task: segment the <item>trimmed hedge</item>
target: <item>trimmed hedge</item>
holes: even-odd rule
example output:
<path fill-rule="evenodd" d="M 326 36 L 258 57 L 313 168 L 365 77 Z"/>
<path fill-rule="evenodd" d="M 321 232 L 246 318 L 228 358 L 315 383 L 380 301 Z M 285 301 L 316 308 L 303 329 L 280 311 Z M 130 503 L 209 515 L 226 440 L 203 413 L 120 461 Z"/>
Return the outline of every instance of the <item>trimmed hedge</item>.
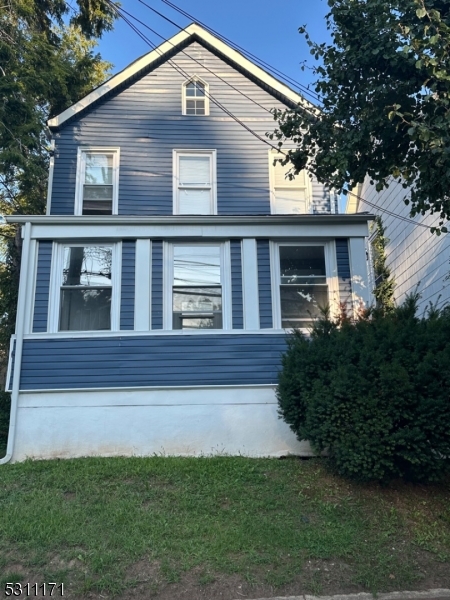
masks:
<path fill-rule="evenodd" d="M 309 340 L 297 331 L 289 338 L 287 351 L 283 357 L 278 389 L 279 413 L 300 439 L 308 439 L 316 452 L 327 452 L 331 463 L 338 473 L 354 479 L 385 481 L 399 477 L 415 481 L 430 482 L 439 480 L 450 471 L 450 309 L 437 310 L 431 307 L 424 319 L 416 318 L 417 296 L 412 296 L 401 306 L 384 316 L 375 311 L 371 317 L 352 323 L 344 319 L 339 326 L 325 317 L 315 324 Z"/>

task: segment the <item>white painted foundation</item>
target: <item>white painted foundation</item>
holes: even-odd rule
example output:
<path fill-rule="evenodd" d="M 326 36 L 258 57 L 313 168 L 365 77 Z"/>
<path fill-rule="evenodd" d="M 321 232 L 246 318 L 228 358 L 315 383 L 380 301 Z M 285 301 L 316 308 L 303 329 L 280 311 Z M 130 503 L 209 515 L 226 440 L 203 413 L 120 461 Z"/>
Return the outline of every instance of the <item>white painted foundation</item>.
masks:
<path fill-rule="evenodd" d="M 286 424 L 278 418 L 275 388 L 270 386 L 148 389 L 128 389 L 20 392 L 18 403 L 17 426 L 12 462 L 31 459 L 69 458 L 87 456 L 131 456 L 168 455 L 191 456 L 227 454 L 254 457 L 292 455 L 309 456 L 313 454 L 307 441 L 299 442 Z"/>

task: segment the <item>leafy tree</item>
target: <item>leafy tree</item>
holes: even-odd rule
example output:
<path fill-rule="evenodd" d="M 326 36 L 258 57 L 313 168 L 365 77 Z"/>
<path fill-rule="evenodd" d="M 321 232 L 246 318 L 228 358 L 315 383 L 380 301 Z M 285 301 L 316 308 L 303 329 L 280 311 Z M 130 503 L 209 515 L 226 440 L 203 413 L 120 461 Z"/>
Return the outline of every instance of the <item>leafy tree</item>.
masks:
<path fill-rule="evenodd" d="M 113 27 L 113 13 L 104 0 L 79 0 L 76 10 L 62 0 L 5 0 L 0 10 L 0 133 L 0 214 L 42 214 L 45 209 L 49 153 L 46 120 L 62 111 L 105 80 L 111 65 L 93 52 L 97 42 L 92 38 Z M 16 227 L 2 224 L 1 228 L 0 293 L 0 370 L 4 365 L 10 336 L 14 329 L 21 250 L 20 233 Z"/>
<path fill-rule="evenodd" d="M 385 236 L 385 230 L 382 219 L 378 216 L 375 220 L 374 224 L 375 230 L 375 236 L 372 242 L 373 258 L 373 264 L 375 279 L 375 287 L 373 292 L 376 302 L 376 307 L 383 313 L 391 312 L 395 306 L 394 298 L 395 282 L 391 274 L 391 270 L 386 263 L 386 247 L 389 241 Z"/>
<path fill-rule="evenodd" d="M 288 151 L 284 164 L 293 163 L 295 173 L 306 168 L 324 182 L 340 190 L 351 188 L 369 176 L 379 192 L 394 178 L 410 189 L 403 200 L 411 207 L 411 216 L 430 213 L 439 215 L 439 225 L 433 230 L 438 234 L 447 231 L 443 223 L 450 218 L 450 3 L 446 0 L 327 0 L 331 10 L 327 16 L 327 26 L 332 36 L 332 45 L 314 43 L 303 26 L 299 31 L 305 35 L 311 53 L 318 62 L 314 69 L 317 78 L 315 90 L 322 100 L 322 112 L 320 116 L 301 107 L 274 112 L 280 128 L 270 137 L 296 142 L 296 149 Z"/>

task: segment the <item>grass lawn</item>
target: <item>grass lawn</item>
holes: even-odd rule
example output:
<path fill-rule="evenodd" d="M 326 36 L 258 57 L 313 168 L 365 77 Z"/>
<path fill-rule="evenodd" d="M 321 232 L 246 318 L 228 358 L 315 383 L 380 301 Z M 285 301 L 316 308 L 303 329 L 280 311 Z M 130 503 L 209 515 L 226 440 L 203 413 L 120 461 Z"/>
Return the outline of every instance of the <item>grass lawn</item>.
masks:
<path fill-rule="evenodd" d="M 302 593 L 328 593 L 450 587 L 450 484 L 426 487 L 397 483 L 387 487 L 351 484 L 327 473 L 323 459 L 254 459 L 223 457 L 198 459 L 156 457 L 145 459 L 136 458 L 84 459 L 28 462 L 0 467 L 0 591 L 7 582 L 65 582 L 65 598 L 131 597 L 166 599 L 189 598 L 228 599 Z"/>

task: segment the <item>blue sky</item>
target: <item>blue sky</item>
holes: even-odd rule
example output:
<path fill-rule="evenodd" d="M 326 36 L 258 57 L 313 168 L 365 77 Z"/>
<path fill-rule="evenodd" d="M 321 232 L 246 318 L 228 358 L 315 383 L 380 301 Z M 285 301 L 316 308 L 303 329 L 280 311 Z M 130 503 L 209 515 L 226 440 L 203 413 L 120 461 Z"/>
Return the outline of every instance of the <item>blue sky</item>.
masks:
<path fill-rule="evenodd" d="M 305 85 L 312 82 L 313 76 L 310 70 L 301 71 L 299 63 L 306 59 L 309 65 L 313 65 L 313 59 L 303 38 L 297 31 L 300 26 L 306 24 L 312 38 L 318 42 L 330 41 L 329 34 L 326 29 L 325 19 L 328 9 L 326 0 L 229 0 L 222 2 L 199 0 L 173 0 L 174 4 L 215 30 L 297 81 Z M 114 64 L 113 72 L 116 73 L 150 49 L 126 23 L 121 20 L 116 22 L 114 31 L 104 35 L 98 48 L 104 59 L 108 60 Z M 135 16 L 166 38 L 178 33 L 178 29 L 155 14 L 137 0 L 121 0 L 122 8 Z M 159 0 L 145 0 L 145 2 L 181 26 L 189 25 L 190 20 L 179 14 Z M 139 28 L 144 31 L 153 43 L 159 44 L 162 40 L 136 23 Z"/>

